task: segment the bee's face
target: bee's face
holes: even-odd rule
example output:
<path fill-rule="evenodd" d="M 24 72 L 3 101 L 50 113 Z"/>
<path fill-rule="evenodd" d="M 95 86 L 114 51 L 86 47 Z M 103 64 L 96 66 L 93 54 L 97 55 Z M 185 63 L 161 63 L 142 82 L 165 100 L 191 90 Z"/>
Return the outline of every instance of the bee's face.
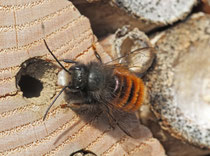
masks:
<path fill-rule="evenodd" d="M 59 86 L 64 86 L 62 87 L 67 86 L 68 86 L 68 85 L 71 80 L 71 75 L 67 72 L 65 70 L 61 70 L 58 74 L 58 78 L 57 83 Z"/>
<path fill-rule="evenodd" d="M 83 90 L 86 86 L 88 82 L 88 70 L 86 66 L 81 64 L 76 64 L 78 65 L 75 65 L 71 67 L 70 67 L 69 71 L 71 72 L 71 80 L 69 82 L 68 86 L 71 91 L 76 91 Z"/>

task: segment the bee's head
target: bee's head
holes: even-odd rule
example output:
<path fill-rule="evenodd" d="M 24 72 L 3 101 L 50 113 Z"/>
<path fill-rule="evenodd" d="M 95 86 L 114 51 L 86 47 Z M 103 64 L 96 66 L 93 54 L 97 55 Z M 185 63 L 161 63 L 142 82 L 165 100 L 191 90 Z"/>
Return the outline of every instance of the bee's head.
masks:
<path fill-rule="evenodd" d="M 70 90 L 72 92 L 76 92 L 81 90 L 92 91 L 96 91 L 103 87 L 104 83 L 104 74 L 106 74 L 106 72 L 104 72 L 101 69 L 100 65 L 96 63 L 92 63 L 88 65 L 81 64 L 77 63 L 69 68 L 68 73 L 66 71 L 62 70 L 58 75 L 58 84 L 62 86 L 67 86 Z"/>
<path fill-rule="evenodd" d="M 88 78 L 88 71 L 87 67 L 83 64 L 76 64 L 72 66 L 71 66 L 69 70 L 71 74 L 71 80 L 69 81 L 68 88 L 72 91 L 77 91 L 82 90 L 87 86 L 88 80 L 87 82 Z"/>

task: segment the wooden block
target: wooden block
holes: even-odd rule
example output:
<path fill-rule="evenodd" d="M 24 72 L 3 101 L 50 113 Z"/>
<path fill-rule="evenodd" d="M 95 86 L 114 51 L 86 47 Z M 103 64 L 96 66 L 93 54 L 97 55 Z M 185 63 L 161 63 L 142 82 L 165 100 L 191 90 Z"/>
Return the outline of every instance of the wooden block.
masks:
<path fill-rule="evenodd" d="M 0 108 L 0 155 L 69 155 L 73 152 L 83 149 L 91 150 L 98 155 L 115 155 L 121 153 L 127 155 L 137 155 L 147 153 L 153 153 L 150 155 L 165 155 L 164 150 L 158 140 L 153 138 L 151 132 L 145 127 L 140 125 L 141 130 L 139 133 L 143 136 L 139 139 L 133 139 L 127 136 L 117 126 L 113 131 L 110 126 L 105 116 L 100 114 L 97 119 L 94 114 L 80 115 L 68 108 L 62 109 L 60 105 L 68 103 L 63 93 L 58 99 L 53 107 L 50 111 L 45 121 L 43 121 L 43 116 L 47 108 L 57 94 L 61 90 L 57 83 L 57 73 L 61 70 L 47 50 L 42 39 L 45 39 L 49 47 L 58 59 L 67 58 L 85 62 L 86 63 L 94 59 L 92 43 L 96 41 L 96 48 L 104 61 L 110 60 L 107 54 L 103 53 L 103 49 L 97 42 L 92 32 L 88 18 L 81 15 L 71 2 L 64 0 L 56 1 L 58 0 L 37 1 L 33 0 L 27 1 L 8 1 L 1 2 L 0 18 L 1 19 L 0 34 Z M 63 64 L 68 68 L 69 64 Z"/>

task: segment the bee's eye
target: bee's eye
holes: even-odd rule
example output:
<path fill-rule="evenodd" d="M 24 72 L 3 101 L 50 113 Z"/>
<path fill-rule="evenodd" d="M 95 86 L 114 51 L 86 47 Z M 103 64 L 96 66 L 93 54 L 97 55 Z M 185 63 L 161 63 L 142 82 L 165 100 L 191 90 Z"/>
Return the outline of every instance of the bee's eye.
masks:
<path fill-rule="evenodd" d="M 69 69 L 71 70 L 81 70 L 81 67 L 77 66 L 74 66 Z"/>
<path fill-rule="evenodd" d="M 77 66 L 75 66 L 75 70 L 81 70 L 81 68 Z"/>

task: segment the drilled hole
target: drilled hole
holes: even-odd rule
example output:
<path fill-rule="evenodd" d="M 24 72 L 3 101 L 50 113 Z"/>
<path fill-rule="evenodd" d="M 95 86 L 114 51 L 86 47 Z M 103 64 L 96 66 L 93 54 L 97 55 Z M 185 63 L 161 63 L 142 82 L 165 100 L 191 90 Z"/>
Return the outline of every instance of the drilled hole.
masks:
<path fill-rule="evenodd" d="M 96 154 L 91 151 L 86 150 L 82 149 L 80 150 L 70 154 L 70 156 L 98 156 Z"/>
<path fill-rule="evenodd" d="M 39 97 L 40 96 L 40 92 L 41 92 L 43 88 L 43 84 L 38 80 L 28 75 L 22 75 L 18 84 L 20 88 L 20 89 L 23 93 L 23 96 L 29 98 L 35 97 Z"/>
<path fill-rule="evenodd" d="M 16 84 L 17 88 L 22 94 L 25 99 L 34 104 L 39 105 L 49 104 L 51 99 L 55 94 L 56 85 L 57 79 L 58 68 L 53 64 L 44 60 L 37 58 L 30 58 L 21 64 L 21 68 L 19 71 L 16 76 Z"/>

